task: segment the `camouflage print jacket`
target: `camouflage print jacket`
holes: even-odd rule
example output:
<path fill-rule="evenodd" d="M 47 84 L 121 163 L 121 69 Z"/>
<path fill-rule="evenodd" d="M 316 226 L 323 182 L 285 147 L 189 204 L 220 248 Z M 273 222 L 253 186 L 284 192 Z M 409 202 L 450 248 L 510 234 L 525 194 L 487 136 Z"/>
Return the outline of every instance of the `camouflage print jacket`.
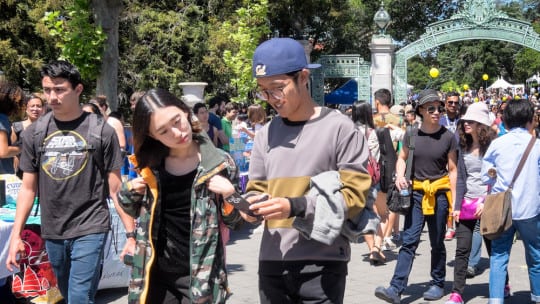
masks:
<path fill-rule="evenodd" d="M 190 285 L 191 297 L 191 303 L 224 303 L 229 295 L 226 268 L 224 256 L 224 247 L 220 233 L 219 224 L 221 220 L 231 228 L 235 228 L 241 224 L 243 220 L 237 210 L 228 208 L 229 213 L 225 214 L 217 196 L 209 191 L 205 182 L 214 175 L 221 174 L 231 179 L 235 178 L 237 170 L 233 160 L 227 153 L 217 149 L 205 137 L 198 140 L 200 144 L 201 159 L 192 189 L 191 198 L 191 232 L 190 249 L 191 281 Z M 144 196 L 129 191 L 126 182 L 118 195 L 120 204 L 124 210 L 133 217 L 138 219 L 136 234 L 136 247 L 133 259 L 132 277 L 129 286 L 128 304 L 148 303 L 147 299 L 150 269 L 155 261 L 153 253 L 154 241 L 151 236 L 151 231 L 158 231 L 160 204 L 158 171 L 148 168 L 143 168 L 139 173 L 144 179 L 148 186 L 147 192 Z M 129 161 L 136 162 L 135 157 L 131 157 Z"/>

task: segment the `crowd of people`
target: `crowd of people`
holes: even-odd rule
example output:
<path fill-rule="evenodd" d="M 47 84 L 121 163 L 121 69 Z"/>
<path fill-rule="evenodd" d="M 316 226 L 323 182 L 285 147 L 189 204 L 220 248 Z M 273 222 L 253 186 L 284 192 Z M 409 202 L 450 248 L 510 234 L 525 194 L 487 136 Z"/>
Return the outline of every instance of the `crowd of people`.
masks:
<path fill-rule="evenodd" d="M 94 303 L 106 239 L 110 226 L 108 203 L 111 199 L 126 230 L 127 241 L 119 257 L 132 267 L 128 303 L 225 303 L 231 294 L 227 279 L 226 252 L 229 231 L 245 223 L 262 223 L 258 278 L 260 303 L 343 303 L 351 244 L 364 238 L 372 266 L 386 265 L 385 251 L 398 250 L 397 263 L 389 285 L 376 288 L 375 295 L 388 303 L 399 303 L 407 284 L 422 231 L 427 222 L 431 257 L 429 289 L 422 295 L 426 301 L 444 298 L 447 256 L 455 256 L 453 288 L 446 304 L 461 304 L 467 278 L 476 275 L 482 242 L 479 228 L 485 195 L 507 190 L 516 166 L 531 136 L 539 136 L 537 106 L 533 97 L 483 91 L 443 94 L 433 89 L 422 90 L 411 102 L 395 106 L 389 89 L 375 91 L 373 103 L 358 101 L 345 113 L 314 103 L 309 92 L 310 70 L 321 66 L 307 62 L 302 45 L 290 38 L 274 38 L 260 44 L 253 55 L 252 75 L 257 83 L 256 96 L 274 110 L 271 120 L 262 105 L 241 106 L 220 95 L 191 107 L 168 90 L 152 88 L 131 95 L 132 129 L 124 129 L 122 116 L 110 109 L 105 96 L 98 96 L 81 105 L 82 81 L 78 69 L 67 61 L 54 61 L 43 66 L 41 73 L 43 92 L 26 97 L 21 89 L 8 82 L 0 84 L 0 173 L 19 174 L 22 180 L 6 266 L 11 271 L 18 267 L 25 248 L 20 236 L 37 195 L 41 206 L 42 236 L 65 303 Z M 511 294 L 507 271 L 508 258 L 516 231 L 524 244 L 533 302 L 540 303 L 540 177 L 540 142 L 536 142 L 522 173 L 513 186 L 512 227 L 492 241 L 484 239 L 491 263 L 489 303 L 498 304 Z M 230 154 L 236 132 L 243 132 L 254 143 L 249 156 L 249 180 L 240 188 L 238 165 Z M 394 187 L 411 197 L 411 207 L 400 226 L 400 215 L 389 210 L 386 201 Z M 364 216 L 372 209 L 380 222 L 371 233 L 365 233 Z M 24 104 L 26 119 L 12 124 L 8 117 Z M 447 253 L 445 242 L 456 238 L 456 253 Z"/>

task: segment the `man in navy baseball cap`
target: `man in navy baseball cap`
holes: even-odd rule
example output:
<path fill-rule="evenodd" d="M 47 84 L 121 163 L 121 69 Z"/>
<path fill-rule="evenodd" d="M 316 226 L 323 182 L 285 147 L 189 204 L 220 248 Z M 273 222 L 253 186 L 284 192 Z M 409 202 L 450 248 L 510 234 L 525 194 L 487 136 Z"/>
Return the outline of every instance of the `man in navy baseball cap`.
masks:
<path fill-rule="evenodd" d="M 295 40 L 290 38 L 274 38 L 264 42 L 257 47 L 253 59 L 253 65 L 252 69 L 254 77 L 258 78 L 290 73 L 301 70 L 305 68 L 317 68 L 321 66 L 320 64 L 308 64 L 305 52 L 303 46 Z"/>
<path fill-rule="evenodd" d="M 254 52 L 252 72 L 258 84 L 257 97 L 268 102 L 279 115 L 257 132 L 250 160 L 249 179 L 246 189 L 252 210 L 265 221 L 259 259 L 259 288 L 261 304 L 313 302 L 322 303 L 343 303 L 347 269 L 351 251 L 348 239 L 341 232 L 347 217 L 360 214 L 365 204 L 371 178 L 366 169 L 369 152 L 363 135 L 358 132 L 351 120 L 339 112 L 319 105 L 312 100 L 308 87 L 310 68 L 318 68 L 319 64 L 309 64 L 301 44 L 290 38 L 275 38 L 262 43 Z M 285 288 L 291 281 L 298 283 L 292 288 Z"/>

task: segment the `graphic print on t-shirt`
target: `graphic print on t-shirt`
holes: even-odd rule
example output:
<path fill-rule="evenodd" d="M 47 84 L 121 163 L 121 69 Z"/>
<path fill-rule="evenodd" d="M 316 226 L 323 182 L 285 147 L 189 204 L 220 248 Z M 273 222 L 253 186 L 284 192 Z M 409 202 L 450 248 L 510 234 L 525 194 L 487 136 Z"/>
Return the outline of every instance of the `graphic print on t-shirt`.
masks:
<path fill-rule="evenodd" d="M 76 131 L 56 131 L 45 138 L 43 147 L 44 151 L 41 158 L 41 166 L 45 173 L 55 180 L 65 180 L 77 175 L 84 169 L 88 161 L 87 141 Z"/>

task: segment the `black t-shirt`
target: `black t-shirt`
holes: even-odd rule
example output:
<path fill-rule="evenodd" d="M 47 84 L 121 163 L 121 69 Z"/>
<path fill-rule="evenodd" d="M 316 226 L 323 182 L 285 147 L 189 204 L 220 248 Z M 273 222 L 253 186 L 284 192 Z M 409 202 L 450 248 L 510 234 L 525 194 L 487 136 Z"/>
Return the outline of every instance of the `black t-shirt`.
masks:
<path fill-rule="evenodd" d="M 42 230 L 42 237 L 46 239 L 64 239 L 77 237 L 95 233 L 108 232 L 110 225 L 110 220 L 105 182 L 108 177 L 103 175 L 91 153 L 103 153 L 103 169 L 105 175 L 114 170 L 119 170 L 123 164 L 122 157 L 117 137 L 113 128 L 105 123 L 101 136 L 101 151 L 90 152 L 86 150 L 89 124 L 89 113 L 84 112 L 81 116 L 73 121 L 63 122 L 52 118 L 47 128 L 47 135 L 44 140 L 44 151 L 40 158 L 40 164 L 34 164 L 33 160 L 37 159 L 37 153 L 34 149 L 33 136 L 36 123 L 29 126 L 21 135 L 23 147 L 19 166 L 23 172 L 38 173 Z"/>
<path fill-rule="evenodd" d="M 157 242 L 157 257 L 159 268 L 163 271 L 170 272 L 174 272 L 180 275 L 190 275 L 190 246 L 189 246 L 191 231 L 190 215 L 191 205 L 191 190 L 197 171 L 196 169 L 186 175 L 177 176 L 170 174 L 162 166 L 159 171 L 161 186 L 161 212 L 158 237 Z"/>
<path fill-rule="evenodd" d="M 447 175 L 448 171 L 447 167 L 448 163 L 448 153 L 457 149 L 457 143 L 454 134 L 442 126 L 441 127 L 437 132 L 429 134 L 424 132 L 419 129 L 418 134 L 415 140 L 415 148 L 413 156 L 413 178 L 419 180 L 435 180 Z M 406 135 L 403 140 L 403 145 L 407 147 L 409 146 L 409 137 Z"/>

